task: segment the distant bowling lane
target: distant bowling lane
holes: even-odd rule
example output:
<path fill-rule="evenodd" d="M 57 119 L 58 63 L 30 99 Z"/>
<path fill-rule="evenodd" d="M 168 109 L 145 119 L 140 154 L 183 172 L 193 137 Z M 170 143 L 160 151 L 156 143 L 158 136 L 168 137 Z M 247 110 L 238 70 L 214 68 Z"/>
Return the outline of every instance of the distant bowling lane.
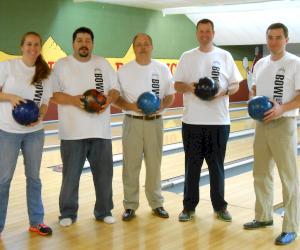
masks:
<path fill-rule="evenodd" d="M 164 134 L 164 145 L 166 145 L 183 142 L 182 141 L 181 132 L 181 128 L 176 130 L 170 131 L 165 131 Z M 247 119 L 245 120 L 241 120 L 232 122 L 231 128 L 231 132 L 234 132 L 252 128 L 254 127 L 254 123 L 251 119 Z M 60 142 L 57 134 L 52 135 L 46 136 L 45 141 L 45 146 L 58 145 L 60 144 Z M 181 120 L 179 119 L 175 119 L 171 120 L 168 120 L 164 121 L 164 124 L 165 128 L 169 128 L 180 127 L 181 125 Z M 117 140 L 113 140 L 113 153 L 116 154 L 122 153 L 122 143 L 121 139 Z M 121 136 L 122 132 L 122 127 L 115 127 L 113 128 L 112 129 L 113 133 L 112 131 L 113 136 Z"/>

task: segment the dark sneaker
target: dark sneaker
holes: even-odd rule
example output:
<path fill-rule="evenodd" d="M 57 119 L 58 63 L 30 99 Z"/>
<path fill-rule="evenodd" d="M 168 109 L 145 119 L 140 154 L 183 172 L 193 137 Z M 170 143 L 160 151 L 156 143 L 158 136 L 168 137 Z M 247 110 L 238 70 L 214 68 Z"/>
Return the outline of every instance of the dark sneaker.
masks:
<path fill-rule="evenodd" d="M 215 212 L 217 216 L 217 219 L 227 222 L 231 222 L 232 221 L 232 217 L 228 211 L 227 209 L 221 209 L 223 210 L 215 211 Z"/>
<path fill-rule="evenodd" d="M 283 232 L 276 238 L 275 243 L 277 245 L 285 245 L 289 244 L 295 240 L 297 236 L 298 235 L 294 232 Z"/>
<path fill-rule="evenodd" d="M 178 218 L 180 222 L 183 222 L 192 220 L 192 218 L 195 214 L 195 211 L 188 211 L 184 209 L 179 215 L 179 218 Z"/>
<path fill-rule="evenodd" d="M 163 207 L 159 207 L 152 210 L 152 212 L 153 214 L 161 218 L 169 218 L 169 214 L 168 213 Z"/>
<path fill-rule="evenodd" d="M 135 216 L 135 211 L 132 209 L 125 209 L 125 210 L 122 216 L 122 220 L 124 221 L 128 221 L 132 220 Z"/>
<path fill-rule="evenodd" d="M 43 236 L 52 235 L 52 229 L 46 225 L 44 224 L 40 224 L 36 226 L 30 226 L 29 230 L 30 232 L 34 232 L 38 233 L 38 234 Z"/>
<path fill-rule="evenodd" d="M 272 226 L 273 224 L 273 220 L 269 221 L 261 221 L 263 222 L 254 220 L 253 221 L 246 223 L 242 226 L 244 226 L 244 229 L 251 230 L 255 229 L 264 228 L 267 226 Z"/>

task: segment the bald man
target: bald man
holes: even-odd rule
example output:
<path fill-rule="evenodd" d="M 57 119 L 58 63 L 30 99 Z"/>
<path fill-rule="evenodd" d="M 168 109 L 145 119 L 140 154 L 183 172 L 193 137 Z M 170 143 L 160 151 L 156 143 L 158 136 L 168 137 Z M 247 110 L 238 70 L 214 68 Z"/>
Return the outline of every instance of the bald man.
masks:
<path fill-rule="evenodd" d="M 125 210 L 122 217 L 123 221 L 129 221 L 135 217 L 135 212 L 139 205 L 139 175 L 143 157 L 145 161 L 146 171 L 145 191 L 148 202 L 153 214 L 162 218 L 169 218 L 167 211 L 163 207 L 163 198 L 161 194 L 161 174 L 160 172 L 161 166 L 163 139 L 163 123 L 161 115 L 164 109 L 168 107 L 172 104 L 174 97 L 173 79 L 170 71 L 166 65 L 151 58 L 153 49 L 152 39 L 148 34 L 140 33 L 133 38 L 133 48 L 136 59 L 124 65 L 118 72 L 118 82 L 120 86 L 121 94 L 116 104 L 125 111 L 125 116 L 123 126 L 123 164 L 124 206 Z M 139 96 L 144 92 L 154 92 L 160 98 L 161 102 L 160 109 L 154 114 L 149 116 L 142 113 L 136 103 Z"/>

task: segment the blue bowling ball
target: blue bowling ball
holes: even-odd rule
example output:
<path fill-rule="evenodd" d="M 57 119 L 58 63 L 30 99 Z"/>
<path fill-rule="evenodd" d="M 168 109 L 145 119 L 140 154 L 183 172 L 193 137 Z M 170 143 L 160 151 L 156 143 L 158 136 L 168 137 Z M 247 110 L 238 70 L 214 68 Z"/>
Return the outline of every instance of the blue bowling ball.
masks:
<path fill-rule="evenodd" d="M 27 99 L 26 98 L 26 103 L 24 102 L 21 103 L 15 107 L 12 111 L 13 118 L 14 118 L 16 122 L 20 124 L 25 126 L 35 122 L 38 120 L 39 114 L 39 108 L 35 102 L 31 100 Z"/>
<path fill-rule="evenodd" d="M 156 112 L 160 107 L 160 99 L 152 92 L 143 92 L 139 97 L 137 101 L 137 104 L 138 108 L 142 110 L 142 111 L 145 115 L 149 115 Z"/>
<path fill-rule="evenodd" d="M 256 96 L 248 102 L 248 112 L 251 118 L 252 118 L 259 121 L 263 121 L 264 117 L 264 113 L 271 109 L 273 107 L 273 103 L 269 101 L 269 98 L 265 96 Z"/>
<path fill-rule="evenodd" d="M 195 84 L 195 90 L 194 92 L 196 96 L 203 100 L 208 101 L 214 99 L 214 97 L 218 92 L 219 88 L 219 84 L 216 81 L 209 77 L 204 77 L 199 79 L 198 83 Z"/>

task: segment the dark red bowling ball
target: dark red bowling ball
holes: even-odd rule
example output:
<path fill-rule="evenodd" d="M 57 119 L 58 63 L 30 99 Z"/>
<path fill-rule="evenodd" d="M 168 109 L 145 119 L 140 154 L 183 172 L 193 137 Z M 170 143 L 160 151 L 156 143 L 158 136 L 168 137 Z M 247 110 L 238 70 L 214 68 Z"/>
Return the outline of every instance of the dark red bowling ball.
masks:
<path fill-rule="evenodd" d="M 82 100 L 84 104 L 84 108 L 87 112 L 92 113 L 100 112 L 102 110 L 103 106 L 106 102 L 106 97 L 100 92 L 95 89 L 90 89 L 86 91 L 85 91 L 83 95 L 84 96 L 83 100 Z"/>

